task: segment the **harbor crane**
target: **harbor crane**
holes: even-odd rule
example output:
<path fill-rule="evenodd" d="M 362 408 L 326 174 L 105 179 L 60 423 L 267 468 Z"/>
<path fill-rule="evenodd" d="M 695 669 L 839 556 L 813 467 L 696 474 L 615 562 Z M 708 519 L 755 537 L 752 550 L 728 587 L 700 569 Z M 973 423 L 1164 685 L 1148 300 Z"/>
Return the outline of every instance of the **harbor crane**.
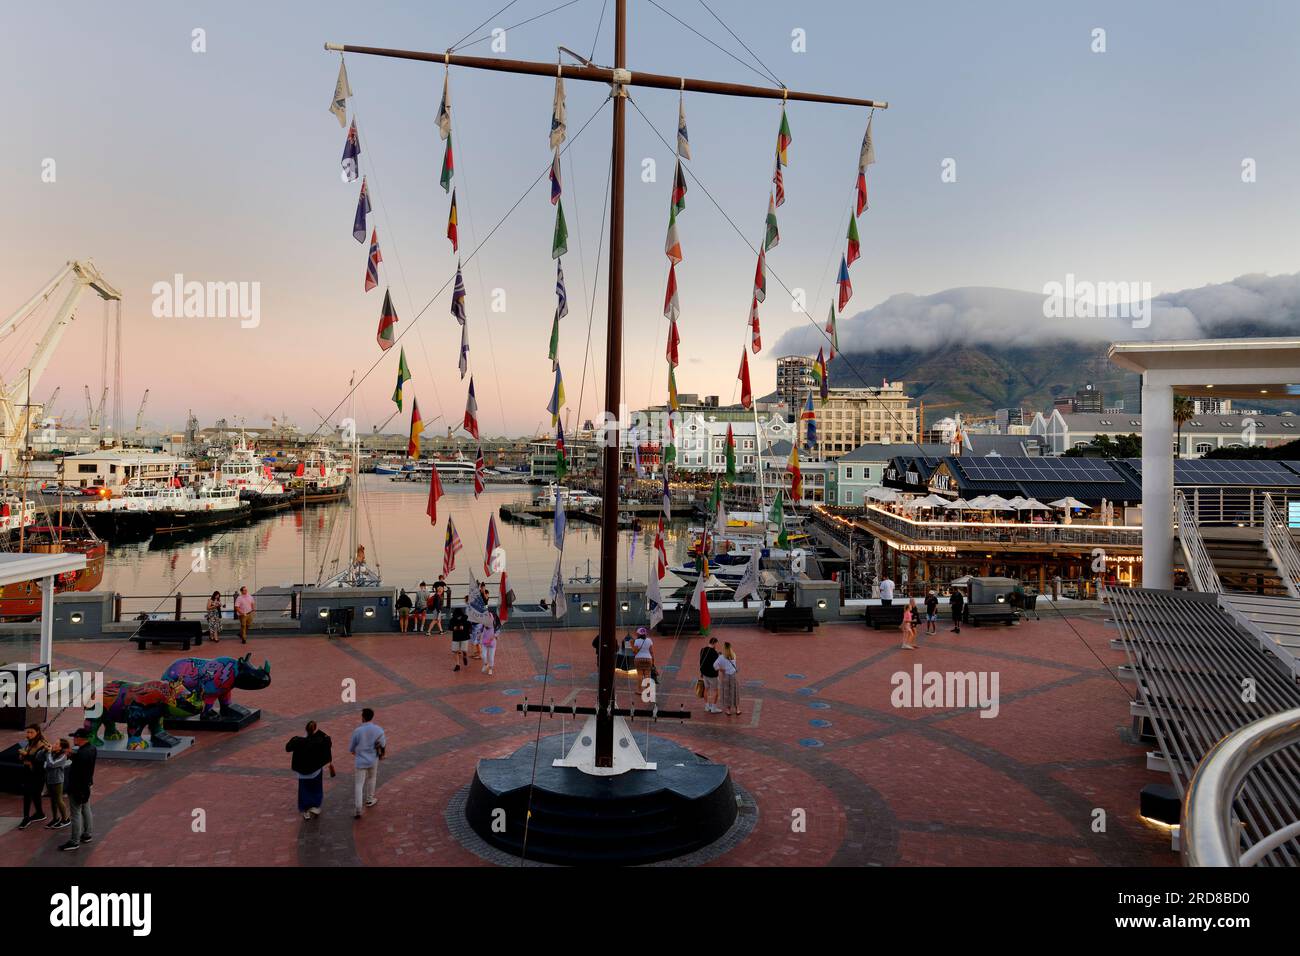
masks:
<path fill-rule="evenodd" d="M 105 279 L 93 263 L 71 260 L 59 269 L 54 276 L 0 325 L 0 344 L 32 318 L 43 305 L 57 301 L 57 306 L 38 327 L 39 337 L 27 362 L 10 381 L 0 381 L 0 475 L 15 469 L 33 421 L 40 422 L 42 406 L 33 406 L 28 396 L 46 369 L 61 339 L 76 315 L 77 306 L 83 292 L 89 289 L 106 303 L 117 303 L 119 330 L 121 293 Z"/>
<path fill-rule="evenodd" d="M 134 429 L 136 433 L 140 432 L 142 428 L 144 414 L 149 397 L 150 389 L 146 388 L 143 395 L 137 414 Z"/>
<path fill-rule="evenodd" d="M 106 405 L 109 390 L 107 386 L 103 389 L 98 405 L 93 403 L 89 386 L 84 386 L 87 411 L 87 427 L 92 431 L 99 431 L 102 421 L 102 414 Z"/>

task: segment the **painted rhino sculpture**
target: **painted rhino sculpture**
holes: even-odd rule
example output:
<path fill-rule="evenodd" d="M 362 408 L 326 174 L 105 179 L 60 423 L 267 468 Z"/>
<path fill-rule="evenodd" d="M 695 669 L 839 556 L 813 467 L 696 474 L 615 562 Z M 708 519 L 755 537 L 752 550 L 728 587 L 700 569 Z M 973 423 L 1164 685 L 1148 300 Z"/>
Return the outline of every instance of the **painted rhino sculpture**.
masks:
<path fill-rule="evenodd" d="M 143 739 L 143 730 L 147 727 L 154 746 L 172 746 L 173 739 L 163 731 L 162 724 L 165 717 L 188 717 L 200 713 L 204 704 L 200 691 L 189 691 L 181 681 L 158 680 L 141 682 L 113 681 L 105 683 L 101 710 L 98 716 L 87 715 L 84 726 L 91 746 L 103 745 L 99 737 L 100 728 L 104 728 L 106 740 L 120 740 L 124 735 L 116 728 L 119 722 L 127 725 L 127 750 L 143 750 L 151 745 Z"/>
<path fill-rule="evenodd" d="M 220 713 L 223 717 L 232 713 L 231 695 L 233 690 L 260 690 L 269 686 L 271 679 L 269 660 L 259 668 L 250 663 L 251 653 L 239 658 L 223 657 L 211 659 L 189 657 L 175 660 L 161 677 L 166 681 L 181 681 L 189 691 L 199 691 L 203 699 L 202 718 L 211 719 Z"/>

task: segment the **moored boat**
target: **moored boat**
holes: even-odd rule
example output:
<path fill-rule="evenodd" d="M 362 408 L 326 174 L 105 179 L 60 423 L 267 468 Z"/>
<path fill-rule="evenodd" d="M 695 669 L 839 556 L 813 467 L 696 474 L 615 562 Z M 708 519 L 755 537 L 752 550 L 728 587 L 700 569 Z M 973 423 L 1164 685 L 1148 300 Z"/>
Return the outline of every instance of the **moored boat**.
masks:
<path fill-rule="evenodd" d="M 88 560 L 84 569 L 55 576 L 55 593 L 94 590 L 102 580 L 107 546 L 90 529 L 44 524 L 38 524 L 25 529 L 23 536 L 23 553 L 84 553 Z M 31 619 L 41 616 L 42 593 L 39 580 L 30 580 L 0 586 L 0 620 Z"/>
<path fill-rule="evenodd" d="M 251 503 L 240 500 L 237 490 L 223 483 L 207 481 L 197 489 L 167 489 L 167 492 L 180 492 L 180 496 L 161 495 L 153 508 L 155 538 L 204 531 L 233 524 L 250 517 L 252 509 Z"/>

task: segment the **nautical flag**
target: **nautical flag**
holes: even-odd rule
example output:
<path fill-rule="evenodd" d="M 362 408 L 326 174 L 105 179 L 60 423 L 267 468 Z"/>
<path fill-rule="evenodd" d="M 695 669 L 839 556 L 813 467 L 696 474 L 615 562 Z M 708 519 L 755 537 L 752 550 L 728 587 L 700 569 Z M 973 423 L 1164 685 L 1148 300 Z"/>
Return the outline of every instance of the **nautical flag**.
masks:
<path fill-rule="evenodd" d="M 815 361 L 814 370 L 814 378 L 818 382 L 820 402 L 824 405 L 828 399 L 829 395 L 829 376 L 823 350 L 819 348 L 819 352 Z"/>
<path fill-rule="evenodd" d="M 426 513 L 430 519 L 431 525 L 436 527 L 437 521 L 437 501 L 442 497 L 444 493 L 438 470 L 434 466 L 430 478 L 430 490 L 426 506 Z"/>
<path fill-rule="evenodd" d="M 567 608 L 567 599 L 564 592 L 562 570 L 563 555 L 557 556 L 557 561 L 549 592 L 553 618 L 563 617 Z"/>
<path fill-rule="evenodd" d="M 676 367 L 679 363 L 679 352 L 680 338 L 675 317 L 669 321 L 670 323 L 666 346 L 666 359 L 670 367 Z M 669 390 L 675 394 L 675 387 Z"/>
<path fill-rule="evenodd" d="M 567 295 L 561 261 L 557 259 L 557 276 L 555 289 L 557 300 L 548 352 L 548 356 L 553 363 L 553 372 L 558 365 L 559 320 L 568 315 Z"/>
<path fill-rule="evenodd" d="M 346 114 L 346 100 L 353 95 L 348 80 L 344 60 L 340 54 L 340 67 L 333 96 L 329 110 L 338 119 L 341 129 L 347 125 Z"/>
<path fill-rule="evenodd" d="M 398 412 L 402 411 L 403 405 L 403 387 L 405 382 L 411 380 L 411 375 L 405 359 L 404 351 L 404 347 L 400 350 L 399 357 L 399 365 L 396 386 L 392 398 L 397 407 Z"/>
<path fill-rule="evenodd" d="M 353 236 L 359 242 L 364 244 L 366 235 L 366 217 L 372 211 L 368 193 L 367 179 L 363 177 L 354 219 Z"/>
<path fill-rule="evenodd" d="M 729 422 L 727 429 L 725 449 L 725 470 L 724 475 L 729 484 L 734 482 L 737 474 L 736 459 L 736 446 L 732 426 Z"/>
<path fill-rule="evenodd" d="M 676 164 L 673 186 L 671 196 L 671 207 L 674 212 L 679 213 L 685 210 L 685 198 L 687 191 L 687 187 L 680 160 Z"/>
<path fill-rule="evenodd" d="M 633 467 L 637 478 L 644 478 L 644 470 L 641 459 L 640 450 L 640 442 L 636 426 L 634 423 L 628 430 L 626 438 L 627 444 L 631 447 L 633 455 Z"/>
<path fill-rule="evenodd" d="M 354 117 L 349 128 L 341 160 L 341 165 L 345 182 L 355 182 L 359 177 L 359 156 L 361 152 L 355 117 Z M 362 241 L 364 241 L 364 227 L 363 232 Z"/>
<path fill-rule="evenodd" d="M 553 237 L 552 258 L 558 258 L 568 252 L 567 247 L 568 232 L 563 210 L 562 200 L 556 199 L 557 212 Z"/>
<path fill-rule="evenodd" d="M 563 481 L 568 472 L 567 455 L 562 425 L 556 423 L 557 432 L 555 446 L 556 452 L 555 473 L 557 482 Z"/>
<path fill-rule="evenodd" d="M 673 265 L 682 261 L 683 257 L 676 221 L 676 207 L 670 207 L 670 217 L 665 241 L 664 252 Z"/>
<path fill-rule="evenodd" d="M 477 404 L 475 394 L 473 378 L 470 377 L 467 399 L 463 422 L 463 428 L 476 440 L 480 439 L 477 420 Z"/>
<path fill-rule="evenodd" d="M 875 156 L 871 130 L 872 121 L 874 116 L 874 110 L 869 118 L 862 143 L 859 160 L 857 183 L 857 191 L 856 214 L 860 216 L 864 210 L 868 208 L 868 195 L 865 175 L 867 166 L 875 163 Z"/>
<path fill-rule="evenodd" d="M 546 409 L 552 414 L 552 427 L 558 426 L 561 410 L 565 402 L 565 395 L 561 369 L 557 363 L 555 367 L 555 379 L 551 398 Z"/>
<path fill-rule="evenodd" d="M 806 404 L 800 415 L 801 421 L 807 422 L 806 439 L 806 446 L 810 452 L 814 450 L 817 444 L 816 417 L 812 397 L 811 389 L 807 396 Z"/>
<path fill-rule="evenodd" d="M 420 436 L 424 428 L 418 407 L 418 401 L 413 400 L 407 452 L 407 458 L 418 459 L 420 454 Z"/>
<path fill-rule="evenodd" d="M 481 445 L 479 445 L 477 451 L 474 466 L 474 494 L 477 499 L 485 489 L 485 464 Z"/>
<path fill-rule="evenodd" d="M 765 302 L 767 284 L 766 282 L 765 249 L 760 249 L 758 256 L 754 281 L 754 297 L 757 302 Z"/>
<path fill-rule="evenodd" d="M 701 554 L 699 559 L 700 573 L 691 601 L 691 606 L 699 610 L 699 633 L 706 636 L 710 631 L 711 621 L 706 590 L 709 573 L 707 557 Z"/>
<path fill-rule="evenodd" d="M 450 101 L 449 90 L 449 70 L 444 75 L 444 85 L 439 109 L 435 120 L 441 139 L 449 139 L 451 131 Z"/>
<path fill-rule="evenodd" d="M 377 229 L 372 230 L 371 240 L 363 291 L 369 291 L 378 286 L 378 265 L 382 260 L 377 238 Z"/>
<path fill-rule="evenodd" d="M 760 352 L 762 347 L 758 303 L 757 297 L 751 300 L 751 309 L 747 323 L 751 329 L 751 346 L 752 350 L 756 355 Z"/>
<path fill-rule="evenodd" d="M 295 477 L 303 477 L 305 473 L 305 465 L 303 462 L 299 462 L 294 473 Z M 173 478 L 173 486 L 179 487 L 179 478 Z"/>
<path fill-rule="evenodd" d="M 647 591 L 647 607 L 649 627 L 654 628 L 664 619 L 662 594 L 659 583 L 659 577 L 655 574 L 649 574 L 648 578 Z"/>
<path fill-rule="evenodd" d="M 508 583 L 508 575 L 504 569 L 501 573 L 499 588 L 499 612 L 498 616 L 502 624 L 507 622 L 515 600 L 515 593 Z"/>
<path fill-rule="evenodd" d="M 774 166 L 773 180 L 775 195 L 775 205 L 779 207 L 785 202 L 785 195 L 782 168 L 779 156 Z"/>
<path fill-rule="evenodd" d="M 763 246 L 764 250 L 769 250 L 774 247 L 779 243 L 779 231 L 775 209 L 774 195 L 770 192 L 769 197 L 769 206 L 766 218 L 766 232 Z"/>
<path fill-rule="evenodd" d="M 495 523 L 495 516 L 490 514 L 486 538 L 483 568 L 485 577 L 491 577 L 494 572 L 492 565 L 492 558 L 493 552 L 500 544 Z"/>
<path fill-rule="evenodd" d="M 455 192 L 453 191 L 450 205 L 446 232 L 446 236 L 452 244 L 453 252 L 458 252 L 458 212 Z"/>
<path fill-rule="evenodd" d="M 664 526 L 664 518 L 660 516 L 654 542 L 654 548 L 656 556 L 656 578 L 661 578 L 665 575 L 668 564 Z"/>
<path fill-rule="evenodd" d="M 759 598 L 759 550 L 756 546 L 751 554 L 744 573 L 732 596 L 732 600 L 741 601 L 748 597 Z"/>
<path fill-rule="evenodd" d="M 454 162 L 453 141 L 451 135 L 447 136 L 442 169 L 440 177 L 440 182 L 445 192 L 449 191 L 454 174 Z"/>
<path fill-rule="evenodd" d="M 679 94 L 679 117 L 677 135 L 677 153 L 680 158 L 691 159 L 686 120 L 684 112 L 684 92 Z"/>
<path fill-rule="evenodd" d="M 551 187 L 551 201 L 553 205 L 558 202 L 562 193 L 562 189 L 561 172 L 559 154 L 558 149 L 554 155 L 549 174 Z"/>
<path fill-rule="evenodd" d="M 671 263 L 665 292 L 664 309 L 664 316 L 674 323 L 680 313 L 680 305 L 675 274 L 675 263 Z"/>
<path fill-rule="evenodd" d="M 466 616 L 472 624 L 487 626 L 493 622 L 488 610 L 487 598 L 481 593 L 476 583 L 469 600 L 465 606 Z"/>
<path fill-rule="evenodd" d="M 741 396 L 740 398 L 742 406 L 748 409 L 753 408 L 753 399 L 747 357 L 748 353 L 742 347 L 742 360 L 738 374 L 738 378 L 740 382 Z"/>
<path fill-rule="evenodd" d="M 803 480 L 798 453 L 798 448 L 796 444 L 792 444 L 786 471 L 791 477 L 791 501 L 802 501 L 803 493 Z"/>
<path fill-rule="evenodd" d="M 850 265 L 860 257 L 860 242 L 855 216 L 850 216 L 847 234 L 847 241 L 846 264 Z"/>
<path fill-rule="evenodd" d="M 391 300 L 390 290 L 386 289 L 385 297 L 383 303 L 379 320 L 376 340 L 382 351 L 387 351 L 395 341 L 395 325 L 398 320 L 396 312 Z"/>
<path fill-rule="evenodd" d="M 845 257 L 842 257 L 841 264 L 837 280 L 839 286 L 838 307 L 841 314 L 852 296 L 852 288 Z"/>
<path fill-rule="evenodd" d="M 554 493 L 556 498 L 553 525 L 553 535 L 556 548 L 561 551 L 563 550 L 565 533 L 567 524 L 567 516 L 564 501 L 564 491 L 557 486 Z"/>
<path fill-rule="evenodd" d="M 715 533 L 720 537 L 726 535 L 727 518 L 724 504 L 720 478 L 715 477 L 714 487 L 710 499 L 710 505 L 715 513 Z"/>
<path fill-rule="evenodd" d="M 784 521 L 784 490 L 779 488 L 774 499 L 769 515 L 769 522 L 776 524 L 778 528 L 778 536 L 776 540 L 777 545 L 783 549 L 788 547 L 789 540 Z"/>
<path fill-rule="evenodd" d="M 554 150 L 566 139 L 566 110 L 564 86 L 562 76 L 557 74 L 553 102 L 553 112 L 549 140 L 550 148 Z"/>
<path fill-rule="evenodd" d="M 667 469 L 664 469 L 662 475 L 662 492 L 663 514 L 663 520 L 671 520 L 672 516 L 671 507 L 671 496 Z"/>
<path fill-rule="evenodd" d="M 468 336 L 467 325 L 462 324 L 461 329 L 461 339 L 458 364 L 461 378 L 463 380 L 467 372 L 470 347 L 468 341 Z"/>
<path fill-rule="evenodd" d="M 788 156 L 787 151 L 792 139 L 791 132 L 784 104 L 783 106 L 777 142 L 777 156 L 778 162 L 782 165 L 788 165 Z"/>
<path fill-rule="evenodd" d="M 839 347 L 838 340 L 836 310 L 834 302 L 832 302 L 830 308 L 828 320 L 825 330 L 830 340 L 830 352 L 828 360 L 833 360 Z"/>
<path fill-rule="evenodd" d="M 466 307 L 466 291 L 459 261 L 454 284 L 450 312 L 463 327 L 466 323 L 467 318 Z"/>
<path fill-rule="evenodd" d="M 444 557 L 442 571 L 443 576 L 449 575 L 455 567 L 455 556 L 462 548 L 462 542 L 454 526 L 453 518 L 448 516 L 444 548 Z"/>

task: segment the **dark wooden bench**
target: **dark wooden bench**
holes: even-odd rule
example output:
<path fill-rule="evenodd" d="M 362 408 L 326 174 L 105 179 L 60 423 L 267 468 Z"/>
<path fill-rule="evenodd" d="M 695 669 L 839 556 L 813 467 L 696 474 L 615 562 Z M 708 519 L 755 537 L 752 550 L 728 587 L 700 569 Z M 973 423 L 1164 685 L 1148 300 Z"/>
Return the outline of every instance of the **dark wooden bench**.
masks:
<path fill-rule="evenodd" d="M 867 625 L 877 630 L 884 626 L 901 627 L 906 606 L 902 604 L 893 604 L 889 605 L 870 605 L 866 607 L 864 619 Z"/>
<path fill-rule="evenodd" d="M 136 643 L 139 650 L 144 650 L 146 643 L 156 646 L 163 643 L 181 644 L 185 650 L 190 650 L 191 644 L 198 645 L 202 643 L 204 630 L 203 622 L 195 620 L 147 620 L 142 623 L 138 631 L 129 639 Z"/>
<path fill-rule="evenodd" d="M 666 636 L 687 635 L 693 635 L 698 631 L 700 624 L 699 611 L 687 604 L 681 607 L 670 610 L 665 610 L 663 618 L 655 628 L 656 633 Z"/>
<path fill-rule="evenodd" d="M 1018 611 L 1006 602 L 998 604 L 976 605 L 967 605 L 965 612 L 966 622 L 973 627 L 977 627 L 983 624 L 1015 624 L 1018 619 Z"/>
<path fill-rule="evenodd" d="M 810 633 L 820 624 L 815 618 L 811 607 L 787 605 L 783 607 L 768 606 L 763 611 L 762 624 L 765 630 L 775 632 L 789 630 L 805 630 Z"/>

